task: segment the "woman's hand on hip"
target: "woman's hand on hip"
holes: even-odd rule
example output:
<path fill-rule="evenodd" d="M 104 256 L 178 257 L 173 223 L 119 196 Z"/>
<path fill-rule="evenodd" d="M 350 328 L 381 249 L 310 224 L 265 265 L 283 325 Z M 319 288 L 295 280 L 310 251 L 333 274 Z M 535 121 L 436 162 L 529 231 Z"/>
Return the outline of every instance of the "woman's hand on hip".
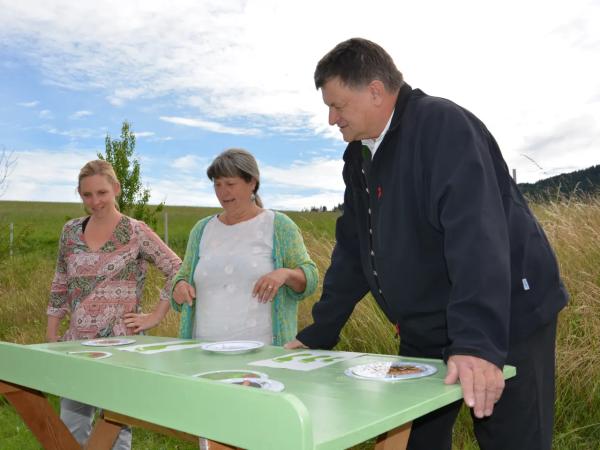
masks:
<path fill-rule="evenodd" d="M 263 303 L 270 301 L 272 301 L 277 293 L 278 289 L 286 283 L 288 275 L 287 273 L 288 269 L 282 268 L 270 272 L 258 279 L 253 288 L 252 295 L 257 298 L 258 302 Z"/>
<path fill-rule="evenodd" d="M 176 303 L 180 304 L 187 303 L 191 307 L 196 296 L 195 288 L 184 280 L 180 280 L 176 285 L 173 291 L 173 298 Z"/>

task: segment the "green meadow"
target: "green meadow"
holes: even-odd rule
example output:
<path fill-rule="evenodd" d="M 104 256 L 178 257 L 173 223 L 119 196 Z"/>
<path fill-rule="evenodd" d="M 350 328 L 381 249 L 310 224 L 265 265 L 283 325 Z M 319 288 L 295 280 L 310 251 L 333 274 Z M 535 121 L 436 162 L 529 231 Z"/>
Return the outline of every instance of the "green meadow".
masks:
<path fill-rule="evenodd" d="M 532 205 L 557 253 L 563 277 L 571 296 L 569 306 L 560 314 L 557 344 L 557 392 L 554 443 L 553 448 L 559 450 L 600 449 L 600 199 L 583 199 Z M 50 284 L 53 277 L 58 238 L 64 221 L 85 214 L 81 205 L 64 203 L 12 202 L 0 202 L 0 340 L 26 344 L 44 342 L 46 317 L 45 313 Z M 393 328 L 368 296 L 358 305 L 344 330 L 337 348 L 341 350 L 395 354 L 399 346 Z M 310 254 L 319 267 L 321 278 L 327 268 L 334 241 L 334 228 L 338 212 L 292 212 L 288 213 L 301 229 Z M 7 402 L 0 396 L 0 450 L 40 449 L 38 443 Z M 169 245 L 182 257 L 189 231 L 197 220 L 217 210 L 209 208 L 167 207 Z M 134 429 L 133 449 L 193 449 L 198 447 L 140 429 Z M 454 449 L 477 449 L 469 424 L 469 413 L 464 407 L 454 432 Z M 142 304 L 145 311 L 153 307 L 162 282 L 160 275 L 151 269 L 147 279 Z M 162 323 L 149 333 L 154 335 L 177 336 L 178 315 L 171 311 Z M 299 328 L 311 323 L 310 308 L 318 298 L 317 293 L 300 305 Z M 14 223 L 14 237 L 11 257 L 9 246 L 9 226 Z M 164 238 L 164 223 L 162 215 L 156 232 Z M 373 442 L 367 442 L 354 449 L 373 449 Z M 51 401 L 55 407 L 58 400 L 51 396 Z"/>

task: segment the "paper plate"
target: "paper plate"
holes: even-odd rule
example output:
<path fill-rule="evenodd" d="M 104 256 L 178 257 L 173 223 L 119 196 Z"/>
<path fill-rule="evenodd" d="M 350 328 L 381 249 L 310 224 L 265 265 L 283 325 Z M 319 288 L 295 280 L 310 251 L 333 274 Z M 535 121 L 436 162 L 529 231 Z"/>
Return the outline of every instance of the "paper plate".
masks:
<path fill-rule="evenodd" d="M 223 341 L 203 344 L 201 347 L 204 350 L 212 352 L 221 353 L 234 354 L 248 352 L 259 348 L 264 346 L 263 342 L 257 341 L 237 340 L 239 341 Z"/>
<path fill-rule="evenodd" d="M 269 379 L 251 378 L 233 378 L 231 379 L 225 379 L 220 381 L 230 384 L 233 384 L 263 389 L 275 392 L 280 392 L 284 390 L 284 384 L 276 380 Z"/>
<path fill-rule="evenodd" d="M 81 342 L 82 345 L 87 346 L 102 346 L 100 347 L 109 346 L 117 346 L 130 344 L 135 342 L 135 339 L 123 338 L 119 338 L 113 337 L 115 338 L 105 338 L 89 340 Z"/>
<path fill-rule="evenodd" d="M 112 354 L 108 352 L 102 351 L 71 351 L 67 354 L 75 355 L 79 357 L 81 357 L 93 359 L 103 359 L 112 356 Z"/>
<path fill-rule="evenodd" d="M 193 375 L 195 377 L 214 380 L 219 381 L 230 379 L 267 379 L 268 375 L 260 372 L 249 370 L 239 369 L 241 370 L 224 370 L 212 371 L 200 373 Z"/>
<path fill-rule="evenodd" d="M 378 362 L 360 365 L 346 369 L 345 374 L 351 377 L 368 380 L 385 381 L 395 381 L 425 377 L 433 374 L 437 372 L 437 368 L 430 365 L 417 362 L 403 361 L 397 361 L 393 362 Z"/>

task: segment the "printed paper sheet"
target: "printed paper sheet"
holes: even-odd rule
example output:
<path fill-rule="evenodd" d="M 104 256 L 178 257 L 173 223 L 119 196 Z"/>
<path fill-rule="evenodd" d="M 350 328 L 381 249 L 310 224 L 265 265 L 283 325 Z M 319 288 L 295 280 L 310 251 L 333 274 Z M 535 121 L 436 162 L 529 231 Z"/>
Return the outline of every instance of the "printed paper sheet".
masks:
<path fill-rule="evenodd" d="M 284 355 L 274 358 L 265 360 L 261 360 L 249 363 L 249 365 L 277 368 L 281 368 L 300 371 L 308 371 L 317 369 L 339 362 L 355 358 L 365 353 L 342 352 L 318 350 L 306 350 Z"/>
<path fill-rule="evenodd" d="M 148 344 L 143 344 L 119 348 L 119 350 L 143 354 L 153 354 L 165 352 L 175 351 L 198 347 L 204 344 L 200 342 L 191 340 L 178 340 L 172 341 Z"/>

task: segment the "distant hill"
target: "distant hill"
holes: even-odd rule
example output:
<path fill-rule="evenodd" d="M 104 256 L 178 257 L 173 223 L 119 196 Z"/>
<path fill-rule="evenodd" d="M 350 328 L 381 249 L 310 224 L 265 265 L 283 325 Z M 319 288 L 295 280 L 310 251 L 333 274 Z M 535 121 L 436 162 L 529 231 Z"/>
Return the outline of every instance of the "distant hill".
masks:
<path fill-rule="evenodd" d="M 540 180 L 535 183 L 519 183 L 518 186 L 523 194 L 532 199 L 545 201 L 559 197 L 585 196 L 594 195 L 600 195 L 600 165 L 596 165 L 585 169 L 563 174 Z"/>

